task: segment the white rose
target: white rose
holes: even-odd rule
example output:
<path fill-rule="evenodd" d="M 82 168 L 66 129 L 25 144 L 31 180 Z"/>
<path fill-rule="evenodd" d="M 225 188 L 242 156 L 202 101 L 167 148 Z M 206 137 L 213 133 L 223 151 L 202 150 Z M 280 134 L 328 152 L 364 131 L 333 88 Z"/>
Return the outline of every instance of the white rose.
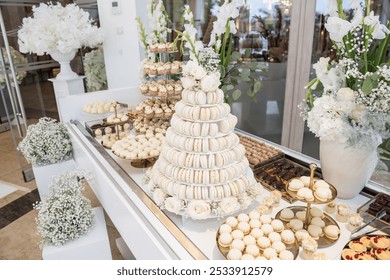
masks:
<path fill-rule="evenodd" d="M 239 210 L 240 208 L 240 203 L 239 203 L 237 198 L 235 197 L 229 197 L 225 198 L 221 201 L 220 206 L 221 210 L 226 214 L 230 214 L 235 212 Z"/>
<path fill-rule="evenodd" d="M 220 84 L 220 80 L 219 74 L 215 73 L 212 73 L 202 78 L 201 83 L 201 87 L 203 91 L 208 92 L 212 92 L 217 90 Z"/>
<path fill-rule="evenodd" d="M 191 74 L 193 71 L 193 69 L 198 67 L 198 63 L 195 61 L 191 60 L 189 61 L 184 65 L 183 70 L 183 74 L 186 75 Z"/>
<path fill-rule="evenodd" d="M 184 76 L 186 77 L 182 77 L 181 80 L 183 88 L 186 89 L 192 88 L 194 87 L 196 83 L 195 79 L 189 76 Z"/>
<path fill-rule="evenodd" d="M 330 58 L 328 56 L 327 58 L 321 57 L 317 63 L 313 64 L 313 68 L 316 72 L 316 76 L 318 77 L 322 77 L 324 75 L 328 72 Z"/>
<path fill-rule="evenodd" d="M 341 88 L 337 93 L 337 99 L 340 101 L 354 101 L 355 99 L 355 92 L 350 88 Z"/>
<path fill-rule="evenodd" d="M 325 27 L 329 33 L 330 38 L 334 41 L 342 44 L 344 36 L 346 36 L 353 26 L 350 22 L 334 16 L 332 16 L 328 18 L 327 23 L 325 23 Z"/>
<path fill-rule="evenodd" d="M 196 80 L 200 80 L 204 77 L 205 77 L 207 73 L 203 67 L 202 66 L 198 66 L 196 69 L 196 70 L 194 74 L 194 76 Z"/>
<path fill-rule="evenodd" d="M 176 197 L 169 197 L 165 199 L 165 203 L 164 205 L 166 209 L 170 212 L 177 214 L 181 211 L 182 207 L 182 200 Z"/>
<path fill-rule="evenodd" d="M 195 220 L 199 220 L 208 218 L 211 212 L 211 209 L 209 204 L 204 201 L 200 200 L 194 200 L 190 202 L 187 207 L 187 212 L 190 217 Z"/>
<path fill-rule="evenodd" d="M 166 197 L 166 194 L 160 189 L 156 189 L 153 193 L 153 199 L 155 203 L 159 206 L 161 206 L 163 204 Z"/>

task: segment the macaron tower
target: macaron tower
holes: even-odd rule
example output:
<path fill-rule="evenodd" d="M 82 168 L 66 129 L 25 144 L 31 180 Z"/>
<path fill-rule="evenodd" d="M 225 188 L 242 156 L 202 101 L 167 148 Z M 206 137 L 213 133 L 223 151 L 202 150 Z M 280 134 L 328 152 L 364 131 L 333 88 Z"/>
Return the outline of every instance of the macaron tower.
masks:
<path fill-rule="evenodd" d="M 188 216 L 193 219 L 203 219 L 226 216 L 245 208 L 250 204 L 249 187 L 254 180 L 252 172 L 248 177 L 249 164 L 245 154 L 245 149 L 239 142 L 239 137 L 233 132 L 238 119 L 230 113 L 230 106 L 224 102 L 224 92 L 218 88 L 220 84 L 220 74 L 217 70 L 210 72 L 195 61 L 189 61 L 183 69 L 182 86 L 183 84 L 182 100 L 176 103 L 175 112 L 171 120 L 171 127 L 167 130 L 166 139 L 159 158 L 153 168 L 150 178 L 151 197 L 159 197 L 155 201 L 159 206 L 177 214 Z"/>

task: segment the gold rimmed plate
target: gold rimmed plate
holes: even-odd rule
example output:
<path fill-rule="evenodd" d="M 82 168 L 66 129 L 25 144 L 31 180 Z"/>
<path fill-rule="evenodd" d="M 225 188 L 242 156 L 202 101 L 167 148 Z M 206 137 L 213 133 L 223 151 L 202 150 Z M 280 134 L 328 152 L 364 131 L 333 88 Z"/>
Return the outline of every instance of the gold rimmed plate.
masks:
<path fill-rule="evenodd" d="M 275 219 L 277 219 L 281 220 L 284 224 L 287 229 L 287 224 L 290 222 L 280 219 L 281 213 L 284 209 L 290 209 L 294 214 L 294 218 L 297 219 L 296 214 L 298 212 L 307 210 L 307 206 L 290 206 L 292 207 L 287 207 L 281 210 L 275 215 Z M 336 240 L 328 238 L 324 235 L 319 237 L 317 241 L 318 245 L 319 248 L 323 248 L 328 247 L 336 243 L 340 236 L 340 234 Z M 338 227 L 338 228 L 340 232 L 340 228 L 336 221 L 330 216 L 326 213 L 324 211 L 324 217 L 321 219 L 325 222 L 325 226 L 332 225 L 334 225 Z"/>
<path fill-rule="evenodd" d="M 300 178 L 298 177 L 296 177 L 289 180 L 288 181 L 285 186 L 285 189 L 288 194 L 293 198 L 295 198 L 300 201 L 308 203 L 317 204 L 326 204 L 334 200 L 337 196 L 337 191 L 334 186 L 327 182 L 329 185 L 329 186 L 331 193 L 331 197 L 329 198 L 325 201 L 319 200 L 319 199 L 315 197 L 315 192 L 316 191 L 312 190 L 314 198 L 314 200 L 312 201 L 310 201 L 297 197 L 297 191 L 293 191 L 288 188 L 289 185 L 291 181 L 295 179 L 299 180 Z M 314 183 L 317 181 L 321 180 L 320 179 L 314 178 Z"/>
<path fill-rule="evenodd" d="M 286 250 L 290 251 L 293 255 L 294 256 L 294 260 L 298 257 L 299 251 L 299 245 L 297 240 L 295 239 L 294 243 L 290 244 L 288 244 L 284 243 L 286 247 Z M 216 243 L 218 248 L 221 253 L 226 259 L 230 249 L 227 247 L 221 247 L 218 241 L 220 233 L 219 232 L 219 227 L 216 234 Z M 262 249 L 259 248 L 260 252 L 260 255 L 262 255 Z M 237 228 L 233 228 L 234 231 Z M 249 235 L 250 234 L 246 234 L 245 236 Z M 245 252 L 245 247 L 243 251 Z"/>

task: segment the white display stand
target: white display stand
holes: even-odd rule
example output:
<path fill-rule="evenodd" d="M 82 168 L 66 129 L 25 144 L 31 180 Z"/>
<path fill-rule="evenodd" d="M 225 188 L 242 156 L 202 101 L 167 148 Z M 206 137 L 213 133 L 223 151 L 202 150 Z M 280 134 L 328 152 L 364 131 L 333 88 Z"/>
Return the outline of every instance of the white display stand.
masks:
<path fill-rule="evenodd" d="M 40 166 L 32 166 L 33 171 L 36 182 L 37 188 L 41 199 L 48 193 L 51 182 L 53 176 L 56 176 L 66 171 L 74 170 L 76 167 L 75 163 L 73 159 L 72 159 L 58 163 L 48 165 Z"/>
<path fill-rule="evenodd" d="M 50 246 L 43 247 L 42 258 L 45 260 L 111 260 L 112 258 L 106 226 L 103 209 L 101 206 L 93 209 L 95 216 L 95 224 L 87 234 L 76 240 L 67 242 L 62 247 Z"/>

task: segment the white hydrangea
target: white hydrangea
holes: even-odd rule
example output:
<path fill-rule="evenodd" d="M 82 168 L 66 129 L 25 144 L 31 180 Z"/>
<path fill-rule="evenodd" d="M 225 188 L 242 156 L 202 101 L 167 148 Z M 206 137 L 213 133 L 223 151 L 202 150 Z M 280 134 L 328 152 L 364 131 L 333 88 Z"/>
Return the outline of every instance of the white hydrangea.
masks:
<path fill-rule="evenodd" d="M 75 4 L 69 4 L 64 7 L 59 3 L 55 4 L 49 3 L 42 3 L 38 6 L 33 6 L 33 17 L 28 17 L 23 19 L 22 27 L 18 30 L 18 42 L 21 53 L 35 53 L 38 55 L 49 54 L 55 51 L 63 53 L 68 53 L 83 47 L 94 47 L 103 42 L 103 34 L 102 30 L 93 24 L 89 17 L 89 13 L 84 11 Z"/>

